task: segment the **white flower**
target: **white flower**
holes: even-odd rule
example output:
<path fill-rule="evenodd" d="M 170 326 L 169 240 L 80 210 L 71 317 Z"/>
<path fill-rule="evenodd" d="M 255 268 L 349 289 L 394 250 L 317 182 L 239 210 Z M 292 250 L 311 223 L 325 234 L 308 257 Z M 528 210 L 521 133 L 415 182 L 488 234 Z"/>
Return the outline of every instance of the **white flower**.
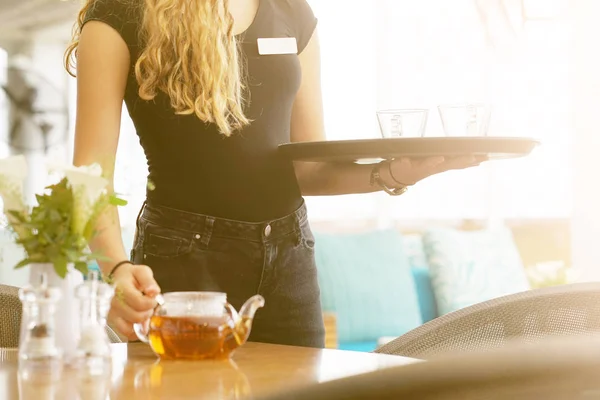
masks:
<path fill-rule="evenodd" d="M 63 174 L 70 172 L 82 172 L 88 175 L 98 177 L 102 177 L 102 167 L 97 163 L 89 165 L 78 166 L 78 167 L 71 165 L 66 164 L 62 164 L 48 163 L 47 167 L 49 172 L 57 172 Z"/>
<path fill-rule="evenodd" d="M 78 167 L 72 166 L 51 166 L 50 169 L 63 172 L 73 193 L 74 199 L 73 222 L 73 232 L 82 235 L 88 222 L 93 215 L 96 204 L 102 195 L 105 194 L 110 182 L 102 176 L 102 167 L 98 164 L 93 164 L 88 166 L 82 166 Z"/>
<path fill-rule="evenodd" d="M 23 189 L 23 183 L 27 176 L 28 172 L 27 162 L 24 156 L 20 155 L 6 158 L 0 160 L 0 196 L 2 197 L 5 211 L 24 211 L 26 207 L 24 200 Z"/>

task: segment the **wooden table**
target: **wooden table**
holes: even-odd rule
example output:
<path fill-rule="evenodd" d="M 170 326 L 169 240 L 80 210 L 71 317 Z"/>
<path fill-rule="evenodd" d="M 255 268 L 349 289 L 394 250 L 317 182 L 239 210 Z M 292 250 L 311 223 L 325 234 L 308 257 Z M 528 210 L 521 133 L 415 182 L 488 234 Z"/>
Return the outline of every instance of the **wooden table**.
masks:
<path fill-rule="evenodd" d="M 114 345 L 114 359 L 112 377 L 107 379 L 83 380 L 77 376 L 77 371 L 65 370 L 60 378 L 52 382 L 26 382 L 17 372 L 16 352 L 4 351 L 4 360 L 0 362 L 0 399 L 41 400 L 49 399 L 72 400 L 106 400 L 109 393 L 110 400 L 131 399 L 245 399 L 285 391 L 289 389 L 405 364 L 414 363 L 418 360 L 403 357 L 333 350 L 325 350 L 255 343 L 248 343 L 236 352 L 231 361 L 179 361 L 159 362 L 147 346 L 140 343 Z"/>

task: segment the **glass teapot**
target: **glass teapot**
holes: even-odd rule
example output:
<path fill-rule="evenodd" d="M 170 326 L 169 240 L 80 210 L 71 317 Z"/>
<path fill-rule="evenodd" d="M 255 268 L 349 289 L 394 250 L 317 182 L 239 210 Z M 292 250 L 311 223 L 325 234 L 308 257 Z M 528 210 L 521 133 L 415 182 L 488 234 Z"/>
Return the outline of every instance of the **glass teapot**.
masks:
<path fill-rule="evenodd" d="M 142 342 L 149 343 L 153 351 L 162 359 L 186 359 L 191 360 L 214 359 L 224 359 L 229 358 L 233 351 L 245 343 L 249 337 L 254 316 L 257 310 L 264 306 L 265 301 L 262 296 L 256 295 L 245 302 L 239 313 L 228 303 L 226 294 L 217 292 L 172 292 L 156 296 L 158 305 L 150 319 L 146 335 L 142 324 L 134 324 L 134 332 Z"/>

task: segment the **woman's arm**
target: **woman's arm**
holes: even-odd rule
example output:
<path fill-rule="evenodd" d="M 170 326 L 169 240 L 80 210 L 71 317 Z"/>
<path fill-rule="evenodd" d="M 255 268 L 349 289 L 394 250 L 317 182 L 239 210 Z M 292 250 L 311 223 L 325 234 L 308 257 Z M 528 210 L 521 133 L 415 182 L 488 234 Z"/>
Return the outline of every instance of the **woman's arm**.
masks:
<path fill-rule="evenodd" d="M 122 107 L 130 61 L 129 51 L 125 43 L 116 31 L 103 23 L 91 20 L 83 28 L 77 53 L 77 107 L 75 133 L 74 165 L 100 164 L 111 183 L 111 191 L 113 187 L 113 173 L 120 130 Z M 116 207 L 110 206 L 98 221 L 97 227 L 99 234 L 90 245 L 92 250 L 100 252 L 111 260 L 99 263 L 105 277 L 109 272 L 114 264 L 128 258 L 123 245 L 118 213 Z"/>
<path fill-rule="evenodd" d="M 321 79 L 320 52 L 318 36 L 316 30 L 311 40 L 299 57 L 302 70 L 302 82 L 294 104 L 291 127 L 291 142 L 314 141 L 320 141 L 325 140 L 321 86 Z M 303 195 L 336 195 L 374 192 L 382 189 L 369 183 L 373 166 L 350 163 L 295 162 L 296 175 Z M 404 159 L 394 161 L 391 166 L 391 170 L 395 179 L 406 184 L 413 184 L 431 175 L 453 169 L 460 169 L 478 165 L 484 159 L 477 159 L 470 157 L 455 158 L 446 160 L 440 156 L 418 160 Z M 398 185 L 391 176 L 389 168 L 381 168 L 381 177 L 388 187 L 394 187 Z"/>
<path fill-rule="evenodd" d="M 74 165 L 83 165 L 99 163 L 107 174 L 113 189 L 113 174 L 120 129 L 122 107 L 130 62 L 129 51 L 124 41 L 116 31 L 102 22 L 90 21 L 83 28 L 77 53 L 77 108 L 75 136 Z M 132 327 L 133 323 L 140 323 L 148 319 L 156 303 L 153 296 L 161 291 L 153 277 L 152 270 L 146 266 L 123 265 L 115 273 L 113 277 L 117 292 L 113 299 L 108 317 L 109 324 L 121 334 L 131 339 L 136 339 Z M 128 259 L 123 245 L 118 213 L 116 207 L 111 207 L 100 217 L 96 226 L 99 233 L 90 244 L 91 249 L 104 255 L 111 260 L 99 263 L 104 276 L 108 276 L 116 262 Z"/>

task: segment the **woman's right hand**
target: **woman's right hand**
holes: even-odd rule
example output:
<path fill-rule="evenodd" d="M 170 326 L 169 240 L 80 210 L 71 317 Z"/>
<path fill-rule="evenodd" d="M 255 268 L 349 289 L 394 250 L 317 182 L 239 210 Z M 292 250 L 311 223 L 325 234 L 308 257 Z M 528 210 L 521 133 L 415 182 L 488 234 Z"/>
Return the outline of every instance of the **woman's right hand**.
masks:
<path fill-rule="evenodd" d="M 153 276 L 152 270 L 148 266 L 127 264 L 119 267 L 113 276 L 113 283 L 115 287 L 115 295 L 113 298 L 108 316 L 108 322 L 111 327 L 121 335 L 126 337 L 130 340 L 138 340 L 133 328 L 133 324 L 138 323 L 143 323 L 151 317 L 157 304 L 155 298 L 156 295 L 160 294 L 160 288 Z"/>

